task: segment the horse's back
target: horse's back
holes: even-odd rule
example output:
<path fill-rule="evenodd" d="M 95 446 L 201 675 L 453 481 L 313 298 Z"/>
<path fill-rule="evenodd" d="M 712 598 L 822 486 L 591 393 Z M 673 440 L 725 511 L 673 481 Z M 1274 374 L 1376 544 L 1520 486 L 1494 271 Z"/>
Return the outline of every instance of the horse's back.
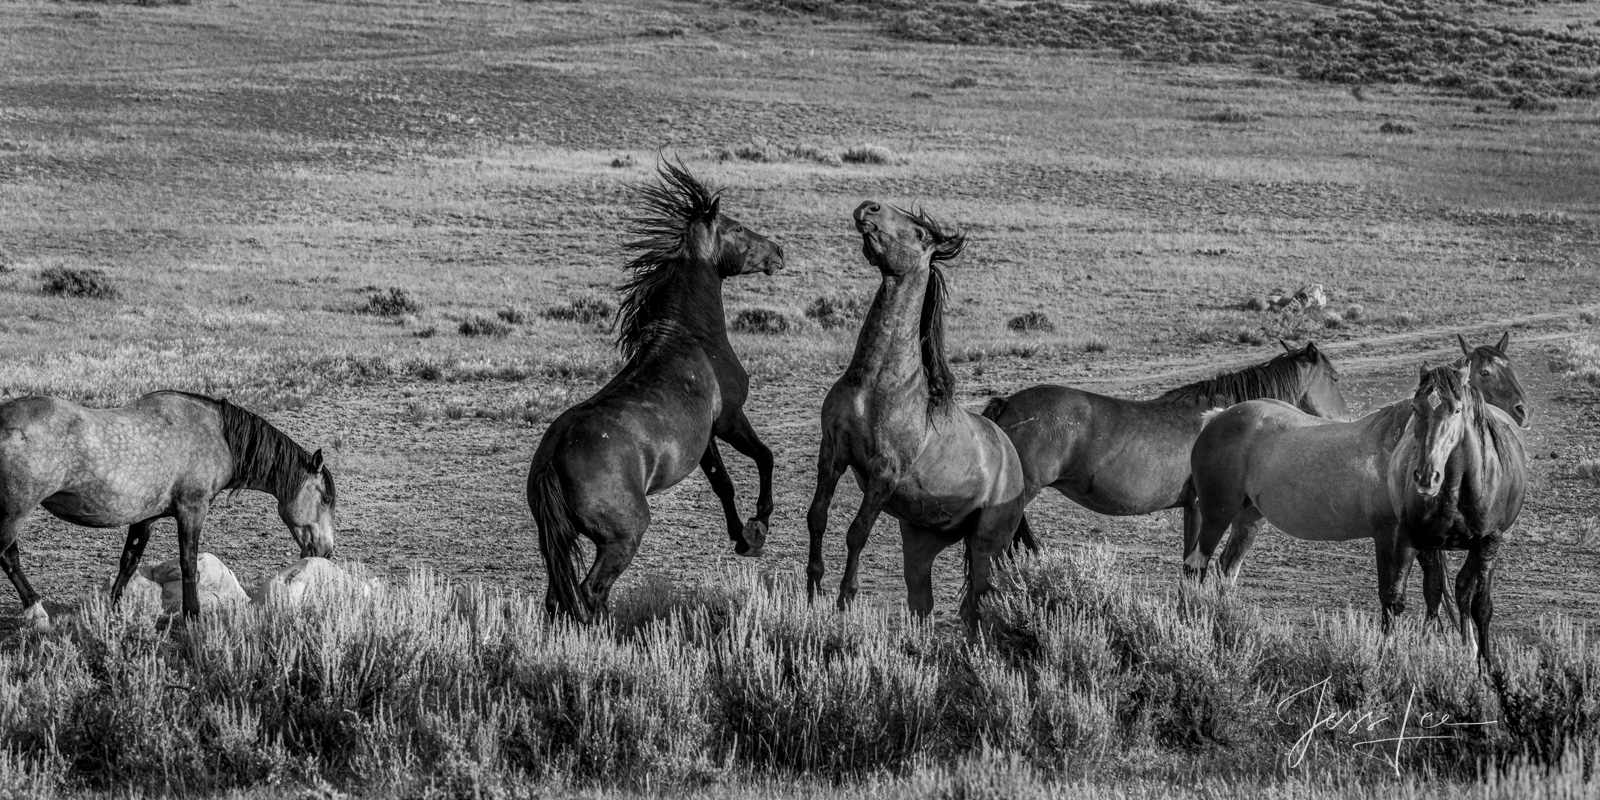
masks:
<path fill-rule="evenodd" d="M 39 503 L 63 519 L 88 526 L 119 526 L 165 512 L 175 492 L 193 492 L 209 496 L 222 489 L 232 472 L 232 456 L 222 435 L 218 415 L 209 402 L 174 391 L 148 394 L 125 406 L 105 409 L 87 408 L 57 397 L 22 397 L 0 406 L 0 472 L 9 498 L 20 505 Z"/>

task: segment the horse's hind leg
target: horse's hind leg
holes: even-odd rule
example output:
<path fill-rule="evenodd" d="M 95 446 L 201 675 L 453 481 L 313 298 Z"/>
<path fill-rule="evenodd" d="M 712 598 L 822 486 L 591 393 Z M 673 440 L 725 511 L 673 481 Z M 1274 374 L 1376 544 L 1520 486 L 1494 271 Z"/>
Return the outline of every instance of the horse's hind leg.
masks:
<path fill-rule="evenodd" d="M 1239 505 L 1230 507 L 1222 503 L 1206 503 L 1203 496 L 1197 504 L 1199 520 L 1198 529 L 1193 541 L 1187 543 L 1183 564 L 1185 575 L 1203 582 L 1211 559 L 1224 534 L 1237 518 L 1247 510 L 1254 511 L 1241 496 Z"/>
<path fill-rule="evenodd" d="M 635 556 L 650 521 L 649 507 L 642 494 L 589 513 L 578 512 L 575 520 L 580 528 L 596 545 L 595 558 L 580 588 L 592 614 L 609 610 L 609 594 L 614 584 Z"/>
<path fill-rule="evenodd" d="M 149 538 L 150 530 L 154 520 L 146 520 L 130 525 L 119 563 L 119 570 L 110 592 L 110 602 L 113 608 L 117 606 L 128 582 L 138 565 Z"/>
<path fill-rule="evenodd" d="M 1238 516 L 1232 524 L 1232 533 L 1218 561 L 1218 567 L 1222 577 L 1229 585 L 1236 583 L 1245 557 L 1253 545 L 1254 540 L 1264 524 L 1263 516 L 1256 508 L 1250 507 Z"/>
<path fill-rule="evenodd" d="M 759 551 L 746 540 L 743 534 L 744 527 L 737 510 L 735 495 L 735 488 L 728 474 L 715 441 L 711 440 L 708 444 L 701 460 L 701 467 L 714 492 L 720 500 L 728 526 L 730 539 L 735 542 L 736 552 L 742 555 L 758 555 Z"/>
<path fill-rule="evenodd" d="M 1007 530 L 1015 527 L 1018 514 L 1012 507 L 991 507 L 978 510 L 963 528 L 968 532 L 965 538 L 967 549 L 967 584 L 961 612 L 969 634 L 975 634 L 978 628 L 981 601 L 991 588 L 994 560 L 1003 554 L 1011 537 L 1005 534 Z"/>
<path fill-rule="evenodd" d="M 1036 554 L 1040 552 L 1040 547 L 1031 530 L 1026 514 L 1022 514 L 1019 518 L 1015 533 L 1007 552 L 1014 557 L 1018 554 L 1018 545 L 1024 547 L 1030 552 Z"/>
<path fill-rule="evenodd" d="M 37 595 L 22 571 L 19 551 L 17 546 L 26 512 L 9 515 L 0 521 L 0 564 L 16 590 L 23 609 L 22 614 L 25 624 L 41 630 L 50 628 L 49 614 L 44 611 Z"/>
<path fill-rule="evenodd" d="M 951 543 L 938 531 L 901 521 L 900 525 L 902 544 L 904 577 L 907 589 L 907 603 L 910 610 L 920 618 L 926 618 L 933 610 L 934 600 L 931 577 L 932 565 L 937 555 Z"/>

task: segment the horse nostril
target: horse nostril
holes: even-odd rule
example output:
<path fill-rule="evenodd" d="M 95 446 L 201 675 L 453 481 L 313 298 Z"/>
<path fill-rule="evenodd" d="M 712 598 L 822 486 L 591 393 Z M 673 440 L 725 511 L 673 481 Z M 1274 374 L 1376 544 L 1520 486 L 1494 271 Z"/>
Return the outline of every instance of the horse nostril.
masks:
<path fill-rule="evenodd" d="M 877 213 L 881 210 L 881 206 L 875 202 L 869 202 L 864 209 L 868 213 Z"/>

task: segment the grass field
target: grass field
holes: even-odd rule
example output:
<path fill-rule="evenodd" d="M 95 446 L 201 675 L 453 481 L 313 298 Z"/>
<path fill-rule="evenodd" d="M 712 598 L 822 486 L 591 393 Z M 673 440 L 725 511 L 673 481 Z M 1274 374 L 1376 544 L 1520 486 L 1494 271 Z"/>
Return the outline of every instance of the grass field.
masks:
<path fill-rule="evenodd" d="M 522 494 L 528 459 L 546 422 L 600 385 L 616 365 L 602 311 L 620 277 L 631 190 L 666 152 L 727 191 L 726 208 L 786 248 L 787 269 L 726 284 L 735 344 L 752 376 L 751 421 L 778 457 L 777 512 L 764 558 L 734 558 L 715 498 L 698 476 L 653 499 L 654 523 L 622 589 L 635 611 L 675 585 L 771 586 L 780 605 L 800 580 L 820 402 L 854 345 L 854 314 L 877 284 L 847 217 L 864 198 L 920 204 L 971 233 L 967 254 L 951 268 L 948 335 L 964 405 L 1045 381 L 1140 397 L 1271 356 L 1281 339 L 1315 339 L 1338 363 L 1353 410 L 1369 410 L 1409 392 L 1417 364 L 1452 357 L 1456 331 L 1478 344 L 1512 330 L 1511 352 L 1533 399 L 1530 499 L 1500 558 L 1495 630 L 1534 663 L 1600 618 L 1600 596 L 1588 584 L 1600 547 L 1600 366 L 1600 153 L 1592 145 L 1600 103 L 1551 88 L 1581 83 L 1599 17 L 1586 3 L 1425 7 L 1480 24 L 1561 31 L 1575 60 L 1490 94 L 1444 80 L 1317 82 L 1287 60 L 1174 58 L 1121 47 L 1010 47 L 1005 37 L 942 40 L 895 17 L 802 13 L 794 3 L 580 2 L 201 3 L 163 6 L 19 1 L 0 14 L 0 398 L 43 392 L 109 405 L 167 386 L 224 395 L 265 415 L 308 447 L 328 447 L 341 489 L 339 552 L 402 584 L 415 568 L 501 596 L 533 641 L 552 641 L 523 598 L 543 598 L 543 568 Z M 149 762 L 125 774 L 58 761 L 60 737 L 10 735 L 1 791 L 159 789 L 170 772 L 201 782 L 193 791 L 468 792 L 474 784 L 514 794 L 518 774 L 576 791 L 597 783 L 641 794 L 700 780 L 707 796 L 828 794 L 836 778 L 871 796 L 1005 796 L 1044 784 L 1105 796 L 1280 791 L 1288 779 L 1333 796 L 1384 779 L 1388 790 L 1424 797 L 1479 777 L 1458 751 L 1430 750 L 1396 776 L 1342 757 L 1288 769 L 1282 732 L 1176 745 L 1116 711 L 1073 772 L 970 720 L 860 771 L 778 765 L 736 749 L 745 736 L 670 692 L 702 729 L 672 734 L 711 765 L 631 766 L 611 785 L 598 772 L 478 751 L 479 772 L 454 784 L 404 719 L 368 761 L 324 761 L 293 744 L 250 781 L 206 783 L 207 769 Z M 83 677 L 76 691 L 191 683 L 186 640 L 110 619 L 91 601 L 113 569 L 122 534 L 71 527 L 39 513 L 22 541 L 23 564 L 64 629 L 57 639 L 8 632 L 0 657 Z M 1314 545 L 1267 533 L 1227 604 L 1271 634 L 1325 648 L 1370 629 L 1375 603 L 1371 545 Z M 1178 597 L 1176 515 L 1104 519 L 1047 495 L 1030 512 L 1047 548 L 1099 567 L 1130 608 Z M 864 556 L 862 616 L 832 621 L 756 603 L 764 624 L 801 618 L 854 636 L 926 637 L 930 675 L 1013 658 L 999 641 L 968 652 L 952 628 L 960 560 L 944 557 L 934 629 L 905 628 L 895 528 L 885 520 Z M 263 495 L 213 509 L 204 545 L 251 582 L 290 560 L 293 547 Z M 1247 728 L 1288 684 L 1230 672 L 1220 678 Z M 1251 298 L 1322 283 L 1331 314 L 1245 310 Z M 577 635 L 595 648 L 650 657 L 653 638 L 629 631 Z M 1503 797 L 1528 777 L 1509 738 L 1468 752 L 1507 766 Z M 0 703 L 13 732 L 46 706 L 15 705 L 32 690 L 5 676 Z M 284 730 L 230 706 L 239 741 L 265 747 Z M 1019 710 L 1039 705 L 1037 654 L 1016 661 Z M 1420 636 L 1399 640 L 1454 670 L 1470 667 L 1455 647 Z M 132 636 L 127 661 L 79 661 L 108 639 Z M 744 507 L 753 506 L 755 475 L 747 459 L 728 458 Z M 1488 683 L 1464 676 L 1483 713 L 1503 714 Z M 94 663 L 120 663 L 152 683 L 110 682 Z M 380 720 L 341 693 L 307 701 Z M 253 618 L 246 629 L 292 639 L 293 624 Z M 829 532 L 830 583 L 843 561 L 842 535 Z M 161 524 L 150 557 L 170 558 L 174 539 Z M 1594 679 L 1593 659 L 1562 655 L 1578 677 Z M 1290 21 L 1322 5 L 1270 4 Z M 217 714 L 209 701 L 153 714 Z M 1586 709 L 1573 740 L 1595 746 Z M 860 499 L 847 480 L 834 516 Z M 15 616 L 15 596 L 0 590 L 0 615 Z M 1349 4 L 1376 20 L 1386 3 Z M 304 619 L 313 631 L 346 624 Z"/>

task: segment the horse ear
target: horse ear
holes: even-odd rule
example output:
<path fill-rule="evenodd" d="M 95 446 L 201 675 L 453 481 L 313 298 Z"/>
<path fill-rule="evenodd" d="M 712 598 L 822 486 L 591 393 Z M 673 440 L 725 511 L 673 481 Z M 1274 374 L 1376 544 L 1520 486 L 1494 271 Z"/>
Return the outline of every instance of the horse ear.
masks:
<path fill-rule="evenodd" d="M 1284 340 L 1280 338 L 1280 345 L 1285 349 L 1286 353 L 1293 354 L 1295 350 Z"/>
<path fill-rule="evenodd" d="M 1318 350 L 1314 342 L 1308 342 L 1304 350 L 1304 352 L 1307 356 L 1314 357 L 1318 355 Z"/>
<path fill-rule="evenodd" d="M 1428 374 L 1428 369 L 1425 363 L 1419 366 L 1419 381 L 1426 378 Z"/>
<path fill-rule="evenodd" d="M 720 214 L 720 196 L 712 199 L 707 214 L 708 217 L 714 217 Z"/>
<path fill-rule="evenodd" d="M 320 473 L 324 465 L 323 451 L 320 448 L 313 453 L 309 467 L 309 471 L 313 473 Z"/>
<path fill-rule="evenodd" d="M 1509 342 L 1509 330 L 1504 333 L 1495 348 L 1503 354 L 1506 353 Z"/>
<path fill-rule="evenodd" d="M 1465 356 L 1470 357 L 1473 355 L 1473 351 L 1469 346 L 1462 335 L 1458 331 L 1457 337 L 1460 348 Z"/>

